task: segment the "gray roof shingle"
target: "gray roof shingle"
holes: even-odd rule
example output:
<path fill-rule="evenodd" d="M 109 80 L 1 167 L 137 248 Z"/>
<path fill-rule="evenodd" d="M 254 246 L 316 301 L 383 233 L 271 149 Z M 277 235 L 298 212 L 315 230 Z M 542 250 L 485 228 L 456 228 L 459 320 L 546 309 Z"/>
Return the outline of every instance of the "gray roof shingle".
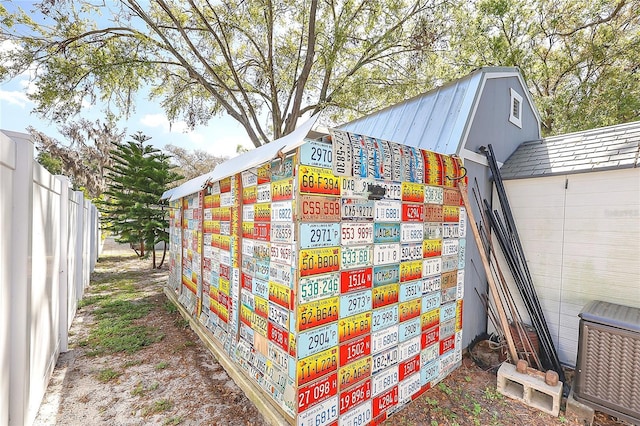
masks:
<path fill-rule="evenodd" d="M 612 169 L 640 167 L 640 121 L 562 135 L 547 138 L 540 140 L 522 143 L 503 165 L 500 170 L 503 179 L 512 179 L 575 173 Z"/>

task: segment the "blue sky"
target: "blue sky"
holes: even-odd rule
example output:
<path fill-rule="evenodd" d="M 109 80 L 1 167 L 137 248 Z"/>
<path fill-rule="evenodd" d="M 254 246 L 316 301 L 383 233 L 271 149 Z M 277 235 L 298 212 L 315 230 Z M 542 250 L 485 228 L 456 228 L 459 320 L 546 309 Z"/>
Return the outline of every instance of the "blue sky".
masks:
<path fill-rule="evenodd" d="M 159 148 L 163 148 L 167 144 L 172 144 L 189 150 L 200 149 L 218 156 L 236 156 L 236 147 L 240 144 L 247 148 L 253 147 L 243 128 L 234 120 L 228 116 L 212 118 L 207 126 L 199 126 L 189 132 L 184 122 L 169 123 L 159 104 L 148 101 L 143 94 L 137 96 L 135 113 L 127 119 L 120 120 L 118 127 L 127 131 L 127 136 L 139 131 L 153 138 L 149 141 Z M 56 124 L 40 118 L 31 112 L 35 105 L 28 99 L 27 94 L 33 91 L 32 74 L 26 72 L 10 80 L 0 82 L 0 128 L 13 131 L 24 132 L 30 126 L 58 140 L 65 141 L 57 130 Z M 79 117 L 94 121 L 104 116 L 101 105 L 86 105 Z M 12 43 L 0 41 L 0 49 L 12 49 Z M 29 10 L 30 2 L 19 2 L 19 6 L 25 10 Z M 7 9 L 11 10 L 9 2 Z"/>

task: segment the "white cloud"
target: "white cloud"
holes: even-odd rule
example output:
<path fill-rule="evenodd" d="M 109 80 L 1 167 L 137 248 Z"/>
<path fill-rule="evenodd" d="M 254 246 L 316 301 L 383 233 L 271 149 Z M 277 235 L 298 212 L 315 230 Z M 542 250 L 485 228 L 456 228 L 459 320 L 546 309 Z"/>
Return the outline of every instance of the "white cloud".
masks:
<path fill-rule="evenodd" d="M 187 124 L 183 121 L 173 122 L 175 123 L 170 123 L 166 116 L 163 114 L 145 114 L 140 120 L 141 124 L 149 127 L 156 128 L 160 128 L 166 133 L 189 133 Z"/>
<path fill-rule="evenodd" d="M 22 108 L 26 108 L 27 104 L 31 102 L 28 98 L 25 92 L 17 91 L 8 91 L 0 90 L 0 101 L 5 101 L 10 104 L 18 106 Z"/>

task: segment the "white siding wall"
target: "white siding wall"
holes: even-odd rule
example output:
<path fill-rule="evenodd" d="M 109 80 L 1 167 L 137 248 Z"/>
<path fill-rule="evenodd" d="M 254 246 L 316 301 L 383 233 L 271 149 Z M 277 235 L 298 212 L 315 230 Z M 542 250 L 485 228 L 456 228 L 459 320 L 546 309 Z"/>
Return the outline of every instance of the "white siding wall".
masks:
<path fill-rule="evenodd" d="M 588 302 L 596 299 L 640 308 L 640 169 L 623 169 L 619 170 L 505 181 L 505 185 L 520 237 L 539 298 L 561 361 L 574 366 L 577 354 L 579 314 Z M 518 293 L 512 285 L 513 295 Z"/>

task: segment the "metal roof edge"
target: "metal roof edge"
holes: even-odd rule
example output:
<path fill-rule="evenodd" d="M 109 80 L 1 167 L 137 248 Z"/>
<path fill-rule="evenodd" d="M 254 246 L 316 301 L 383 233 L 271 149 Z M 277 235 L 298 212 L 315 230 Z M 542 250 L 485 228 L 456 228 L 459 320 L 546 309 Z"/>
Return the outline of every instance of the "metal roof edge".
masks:
<path fill-rule="evenodd" d="M 610 166 L 580 169 L 571 171 L 552 172 L 541 174 L 522 175 L 512 176 L 506 174 L 501 176 L 503 180 L 511 180 L 534 179 L 547 177 L 568 176 L 578 174 L 590 173 L 603 172 L 614 170 L 622 170 L 629 169 L 638 168 L 638 164 L 629 164 L 614 166 Z"/>

